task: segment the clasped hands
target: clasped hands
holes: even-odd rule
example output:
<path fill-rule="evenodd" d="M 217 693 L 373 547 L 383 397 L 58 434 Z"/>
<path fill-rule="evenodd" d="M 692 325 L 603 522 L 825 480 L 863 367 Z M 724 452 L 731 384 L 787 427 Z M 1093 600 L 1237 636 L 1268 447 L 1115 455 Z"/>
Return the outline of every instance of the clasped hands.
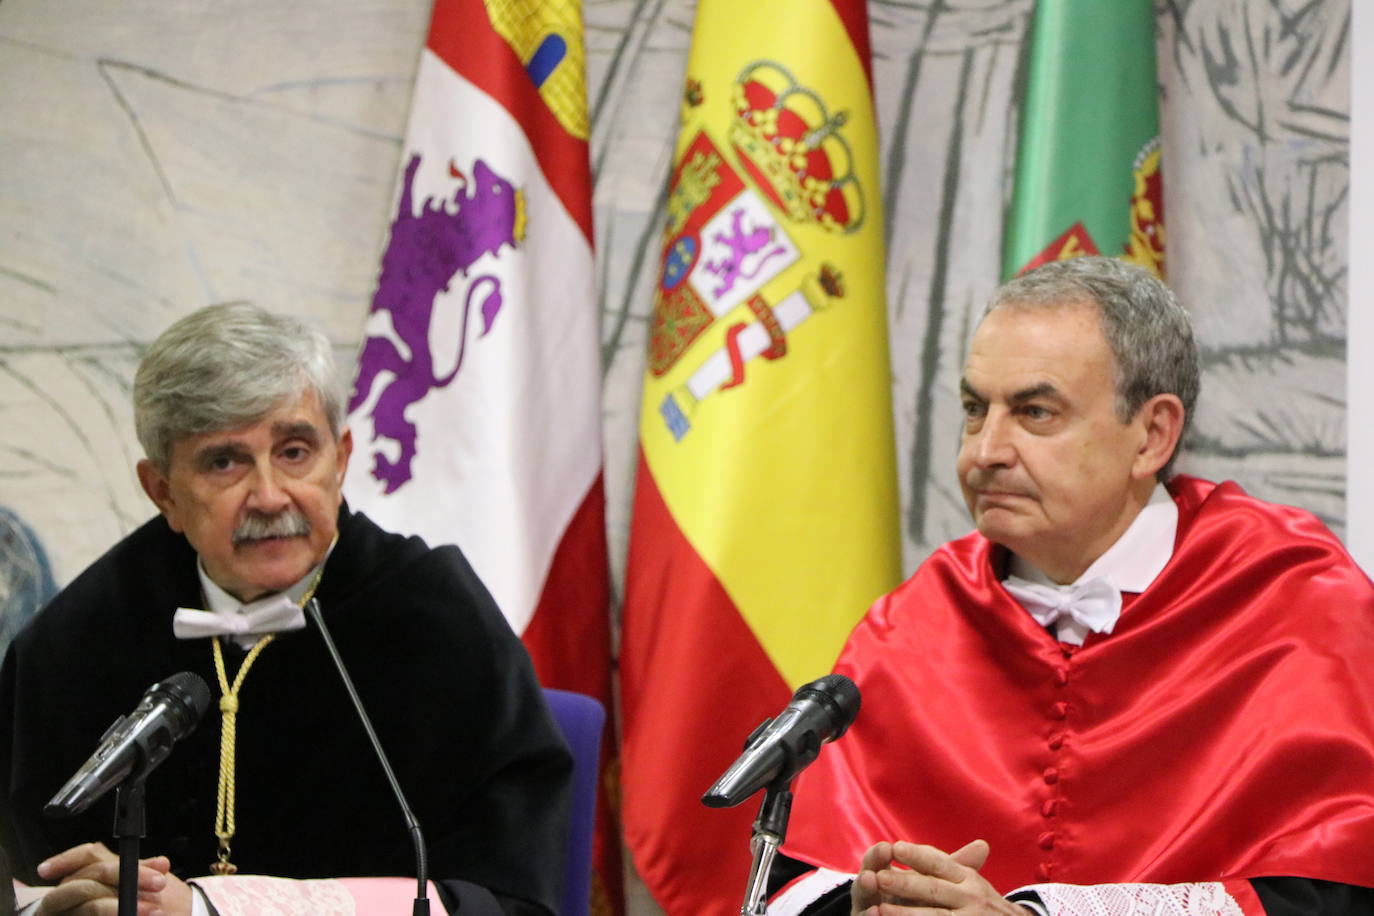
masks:
<path fill-rule="evenodd" d="M 1022 916 L 1026 916 L 1026 910 L 1005 900 L 979 872 L 988 857 L 989 847 L 984 840 L 976 840 L 951 854 L 933 847 L 906 842 L 879 842 L 866 852 L 851 891 L 851 916 Z"/>
<path fill-rule="evenodd" d="M 57 882 L 56 886 L 46 890 L 37 910 L 39 916 L 116 916 L 118 908 L 119 858 L 101 843 L 95 842 L 73 847 L 46 860 L 37 867 L 38 875 L 45 880 Z M 164 855 L 141 860 L 138 872 L 138 916 L 188 916 L 191 912 L 192 892 L 189 886 L 170 873 L 170 862 Z"/>

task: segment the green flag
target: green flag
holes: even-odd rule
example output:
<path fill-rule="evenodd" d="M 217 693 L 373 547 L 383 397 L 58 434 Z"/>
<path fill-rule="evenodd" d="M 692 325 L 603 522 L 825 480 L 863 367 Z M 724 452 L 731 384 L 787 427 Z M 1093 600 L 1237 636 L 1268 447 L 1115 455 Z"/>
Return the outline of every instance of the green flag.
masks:
<path fill-rule="evenodd" d="M 1038 0 L 1032 23 L 1012 201 L 1003 246 L 1003 277 L 1009 277 L 1047 261 L 1085 254 L 1115 255 L 1164 275 L 1164 233 L 1153 9 L 1151 0 Z"/>

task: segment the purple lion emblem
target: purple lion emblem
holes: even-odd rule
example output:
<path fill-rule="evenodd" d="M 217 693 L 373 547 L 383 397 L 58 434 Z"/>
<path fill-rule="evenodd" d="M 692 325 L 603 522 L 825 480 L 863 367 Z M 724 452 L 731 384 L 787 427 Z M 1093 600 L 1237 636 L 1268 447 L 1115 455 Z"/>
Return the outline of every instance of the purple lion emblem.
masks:
<path fill-rule="evenodd" d="M 732 289 L 737 279 L 751 279 L 759 273 L 765 262 L 776 255 L 785 254 L 787 249 L 780 244 L 763 254 L 750 270 L 746 272 L 743 267 L 745 260 L 750 256 L 758 253 L 773 241 L 773 230 L 766 225 L 745 231 L 743 224 L 745 210 L 737 207 L 732 214 L 730 234 L 718 233 L 714 236 L 715 243 L 726 248 L 725 256 L 717 260 L 704 262 L 704 269 L 720 278 L 722 283 L 711 292 L 713 296 L 719 298 Z"/>
<path fill-rule="evenodd" d="M 458 276 L 467 277 L 469 269 L 486 253 L 496 255 L 503 244 L 514 247 L 523 237 L 523 198 L 518 190 L 479 159 L 474 162 L 470 183 L 450 165 L 450 173 L 462 182 L 449 200 L 427 197 L 418 215 L 413 213 L 413 182 L 421 162 L 418 153 L 407 164 L 402 191 L 371 310 L 389 312 L 396 333 L 407 352 L 404 356 L 389 337 L 370 336 L 363 347 L 356 384 L 347 410 L 351 413 L 367 400 L 379 372 L 390 371 L 395 376 L 379 396 L 372 410 L 373 442 L 385 437 L 400 444 L 399 460 L 393 461 L 379 452 L 374 457 L 373 476 L 385 484 L 385 492 L 392 493 L 412 477 L 411 464 L 417 449 L 417 427 L 405 418 L 406 409 L 432 391 L 449 385 L 462 368 L 472 304 L 480 294 L 481 337 L 490 330 L 502 306 L 501 281 L 493 275 L 481 275 L 467 283 L 455 369 L 443 377 L 435 377 L 429 338 L 436 298 Z"/>

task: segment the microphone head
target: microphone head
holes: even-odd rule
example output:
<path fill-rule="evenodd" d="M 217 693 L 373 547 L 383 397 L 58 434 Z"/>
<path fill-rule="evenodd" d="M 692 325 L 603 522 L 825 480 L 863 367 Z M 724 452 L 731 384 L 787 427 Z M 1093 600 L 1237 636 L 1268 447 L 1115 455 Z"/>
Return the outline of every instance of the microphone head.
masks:
<path fill-rule="evenodd" d="M 752 735 L 743 753 L 703 796 L 701 802 L 708 807 L 733 807 L 760 789 L 779 782 L 789 782 L 816 758 L 823 745 L 842 736 L 859 713 L 860 693 L 854 682 L 844 675 L 830 674 L 797 688 L 788 706 L 775 718 L 767 721 Z"/>
<path fill-rule="evenodd" d="M 843 674 L 831 673 L 801 687 L 794 695 L 794 700 L 810 699 L 823 705 L 829 713 L 834 729 L 827 740 L 834 740 L 842 736 L 858 715 L 861 704 L 860 692 L 855 682 Z"/>
<path fill-rule="evenodd" d="M 211 701 L 211 691 L 203 678 L 193 672 L 183 671 L 174 674 L 152 685 L 145 694 L 148 699 L 161 696 L 173 701 L 168 706 L 172 719 L 173 740 L 180 740 L 191 732 L 203 716 Z"/>
<path fill-rule="evenodd" d="M 55 818 L 79 814 L 112 789 L 131 780 L 140 781 L 169 754 L 174 744 L 191 733 L 209 706 L 211 693 L 204 679 L 191 672 L 180 672 L 149 686 L 131 714 L 119 717 L 105 733 L 94 753 L 45 806 L 44 813 Z"/>

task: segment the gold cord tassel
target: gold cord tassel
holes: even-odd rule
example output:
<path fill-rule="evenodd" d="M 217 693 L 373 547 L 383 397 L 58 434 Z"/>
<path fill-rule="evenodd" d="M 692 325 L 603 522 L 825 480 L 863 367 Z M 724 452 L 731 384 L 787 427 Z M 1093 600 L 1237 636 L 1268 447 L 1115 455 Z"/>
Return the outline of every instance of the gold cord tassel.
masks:
<path fill-rule="evenodd" d="M 218 841 L 217 860 L 208 867 L 212 875 L 231 875 L 237 873 L 237 867 L 230 861 L 232 840 L 236 832 L 235 815 L 235 766 L 236 722 L 239 705 L 239 693 L 246 676 L 254 661 L 275 638 L 276 634 L 268 634 L 261 637 L 249 651 L 238 671 L 232 685 L 228 681 L 219 638 L 211 638 L 213 658 L 221 694 L 219 705 L 222 717 L 221 740 L 216 815 L 214 831 Z M 321 567 L 300 601 L 302 607 L 310 600 L 317 588 L 323 571 Z"/>
<path fill-rule="evenodd" d="M 228 683 L 220 641 L 212 638 L 214 663 L 222 695 L 219 704 L 222 716 L 220 759 L 215 830 L 218 841 L 217 861 L 209 866 L 212 875 L 233 875 L 238 870 L 230 860 L 231 849 L 230 844 L 236 829 L 234 816 L 235 802 L 235 758 L 236 720 L 239 703 L 238 694 L 249 669 L 262 650 L 275 639 L 275 634 L 269 634 L 260 638 L 251 649 L 239 669 L 232 686 Z"/>

